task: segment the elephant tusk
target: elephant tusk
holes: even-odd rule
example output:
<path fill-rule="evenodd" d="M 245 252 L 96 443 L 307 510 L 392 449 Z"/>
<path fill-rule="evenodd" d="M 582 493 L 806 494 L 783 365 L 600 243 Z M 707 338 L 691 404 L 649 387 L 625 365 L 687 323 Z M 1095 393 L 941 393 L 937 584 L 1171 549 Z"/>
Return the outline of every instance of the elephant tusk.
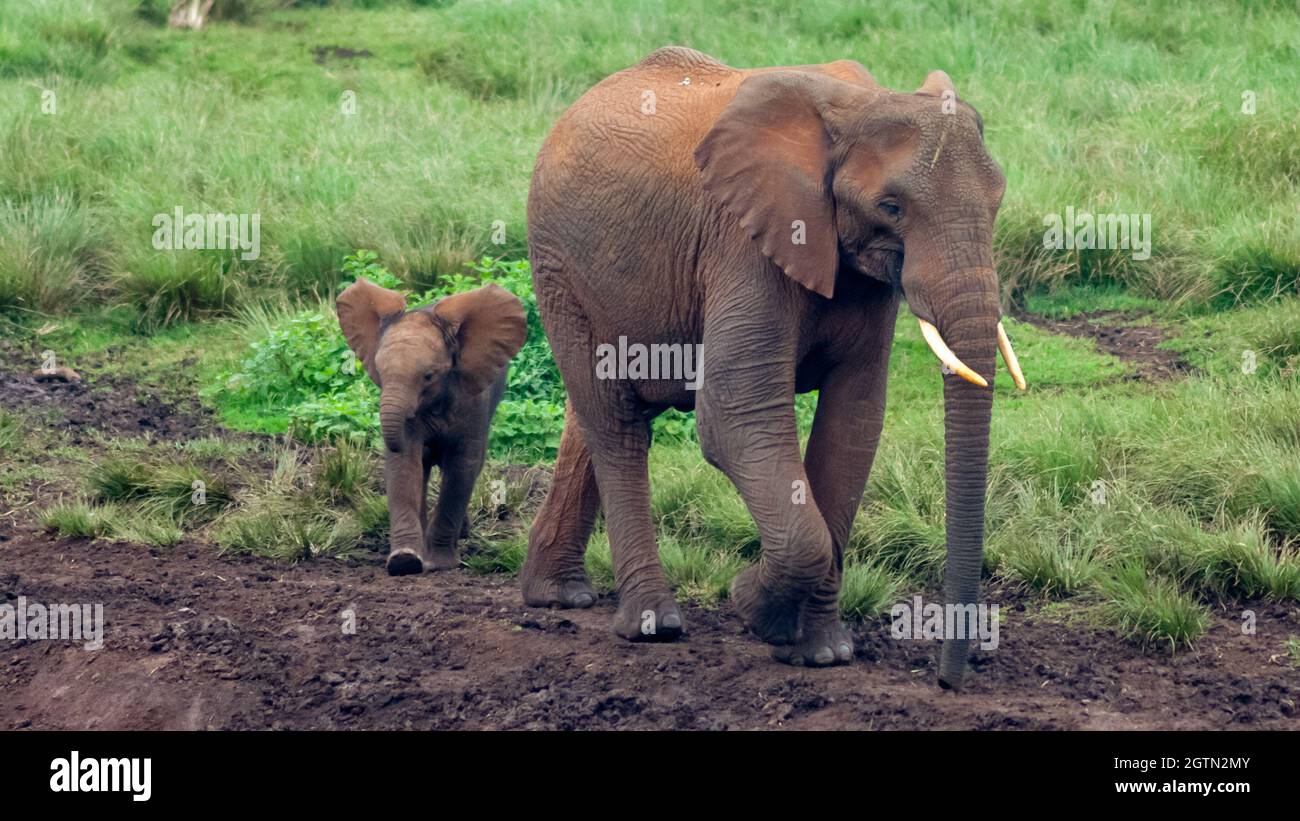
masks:
<path fill-rule="evenodd" d="M 946 368 L 966 380 L 981 387 L 988 387 L 987 381 L 977 373 L 968 367 L 955 355 L 944 341 L 937 328 L 927 321 L 918 319 L 924 339 L 932 351 Z"/>
<path fill-rule="evenodd" d="M 997 326 L 998 346 L 1008 370 L 1019 390 L 1024 391 L 1028 387 L 1012 345 L 1000 320 Z"/>

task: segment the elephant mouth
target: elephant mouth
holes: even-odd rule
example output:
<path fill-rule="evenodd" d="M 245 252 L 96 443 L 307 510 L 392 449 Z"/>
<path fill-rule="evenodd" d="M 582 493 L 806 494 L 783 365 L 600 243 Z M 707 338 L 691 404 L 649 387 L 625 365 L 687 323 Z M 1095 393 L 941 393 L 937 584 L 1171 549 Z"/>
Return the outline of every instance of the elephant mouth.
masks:
<path fill-rule="evenodd" d="M 901 243 L 887 238 L 877 238 L 870 241 L 855 252 L 856 266 L 860 271 L 875 278 L 892 284 L 896 287 L 900 286 L 903 263 L 903 247 Z"/>

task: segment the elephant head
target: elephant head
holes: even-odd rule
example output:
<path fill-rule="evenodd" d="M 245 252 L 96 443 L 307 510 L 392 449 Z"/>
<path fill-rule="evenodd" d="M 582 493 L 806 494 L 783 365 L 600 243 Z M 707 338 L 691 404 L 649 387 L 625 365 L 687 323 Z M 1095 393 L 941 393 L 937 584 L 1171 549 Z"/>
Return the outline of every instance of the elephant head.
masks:
<path fill-rule="evenodd" d="M 392 452 L 401 452 L 408 427 L 417 420 L 434 420 L 444 413 L 458 396 L 476 397 L 497 380 L 526 339 L 526 318 L 518 298 L 494 284 L 447 297 L 428 307 L 407 311 L 404 296 L 360 278 L 341 293 L 337 300 L 338 319 L 347 341 L 372 380 L 381 388 L 380 421 L 385 446 Z"/>
<path fill-rule="evenodd" d="M 925 340 L 944 365 L 947 500 L 945 596 L 950 606 L 976 603 L 982 560 L 987 460 L 995 352 L 1000 346 L 1017 387 L 1024 387 L 1023 377 L 1001 326 L 998 282 L 992 255 L 993 224 L 1005 187 L 1004 177 L 984 146 L 982 121 L 976 111 L 958 99 L 946 74 L 935 71 L 913 95 L 881 89 L 859 65 L 841 62 L 828 72 L 793 70 L 760 71 L 746 78 L 694 153 L 704 188 L 734 216 L 765 255 L 788 276 L 822 297 L 833 298 L 838 277 L 868 276 L 898 287 L 920 323 Z M 965 670 L 970 640 L 949 640 L 944 643 L 939 673 L 943 685 L 959 687 Z"/>

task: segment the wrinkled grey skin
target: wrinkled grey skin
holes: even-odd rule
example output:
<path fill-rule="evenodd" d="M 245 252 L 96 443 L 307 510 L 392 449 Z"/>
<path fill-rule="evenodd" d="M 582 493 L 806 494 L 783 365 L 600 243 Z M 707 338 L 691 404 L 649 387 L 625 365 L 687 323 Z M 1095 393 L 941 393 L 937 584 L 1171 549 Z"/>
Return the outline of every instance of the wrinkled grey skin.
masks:
<path fill-rule="evenodd" d="M 339 322 L 351 347 L 381 391 L 380 420 L 385 450 L 385 475 L 390 521 L 390 553 L 386 563 L 389 574 L 402 575 L 457 567 L 459 563 L 458 540 L 468 535 L 467 506 L 485 459 L 491 418 L 504 392 L 508 362 L 522 345 L 526 334 L 525 312 L 518 299 L 495 284 L 448 297 L 429 307 L 407 311 L 403 296 L 359 278 L 337 298 Z M 427 514 L 427 484 L 434 464 L 441 470 L 441 488 L 432 519 Z"/>
<path fill-rule="evenodd" d="M 597 513 L 604 506 L 620 601 L 613 628 L 628 640 L 672 639 L 685 628 L 657 556 L 647 470 L 650 419 L 667 407 L 694 408 L 704 457 L 732 480 L 759 527 L 763 558 L 734 579 L 731 599 L 746 623 L 785 662 L 812 665 L 845 663 L 854 657 L 850 634 L 837 615 L 843 551 L 881 435 L 889 354 L 900 296 L 917 316 L 933 323 L 963 362 L 992 384 L 1000 307 L 991 244 L 1005 180 L 983 145 L 982 123 L 938 71 L 913 95 L 884 90 L 858 63 L 736 70 L 689 49 L 667 48 L 594 86 L 561 117 L 539 153 L 527 207 L 534 283 L 544 324 L 570 397 L 553 486 L 534 523 L 521 585 L 528 604 L 584 607 L 596 599 L 583 571 L 583 553 Z M 947 601 L 976 602 L 981 565 L 987 456 L 992 390 L 944 375 L 947 446 Z M 595 347 L 623 335 L 631 343 L 702 343 L 703 383 L 694 393 L 680 380 L 597 379 Z M 806 456 L 801 457 L 793 407 L 794 394 L 815 389 L 821 393 Z M 965 669 L 969 642 L 947 641 L 942 650 L 940 681 L 958 687 Z M 807 489 L 807 504 L 794 502 L 800 487 Z"/>

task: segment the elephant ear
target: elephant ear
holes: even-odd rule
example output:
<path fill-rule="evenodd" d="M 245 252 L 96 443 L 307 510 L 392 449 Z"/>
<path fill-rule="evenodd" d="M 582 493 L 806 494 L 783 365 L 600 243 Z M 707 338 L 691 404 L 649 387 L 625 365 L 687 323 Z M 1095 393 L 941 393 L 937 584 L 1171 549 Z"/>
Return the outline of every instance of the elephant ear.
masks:
<path fill-rule="evenodd" d="M 401 314 L 406 308 L 405 298 L 399 293 L 378 286 L 363 278 L 359 278 L 343 291 L 336 300 L 336 310 L 340 326 L 349 346 L 363 365 L 366 372 L 376 384 L 380 384 L 380 378 L 374 362 L 379 343 L 381 322 L 385 317 Z"/>
<path fill-rule="evenodd" d="M 824 297 L 832 297 L 840 254 L 830 187 L 833 140 L 823 114 L 858 87 L 828 76 L 798 71 L 759 73 L 745 79 L 693 154 L 705 189 L 733 215 L 765 254 L 791 278 Z"/>
<path fill-rule="evenodd" d="M 446 322 L 458 341 L 459 349 L 457 369 L 472 395 L 480 393 L 496 380 L 526 340 L 526 313 L 520 300 L 498 285 L 489 284 L 477 289 L 449 296 L 439 301 L 433 308 L 434 314 Z"/>

